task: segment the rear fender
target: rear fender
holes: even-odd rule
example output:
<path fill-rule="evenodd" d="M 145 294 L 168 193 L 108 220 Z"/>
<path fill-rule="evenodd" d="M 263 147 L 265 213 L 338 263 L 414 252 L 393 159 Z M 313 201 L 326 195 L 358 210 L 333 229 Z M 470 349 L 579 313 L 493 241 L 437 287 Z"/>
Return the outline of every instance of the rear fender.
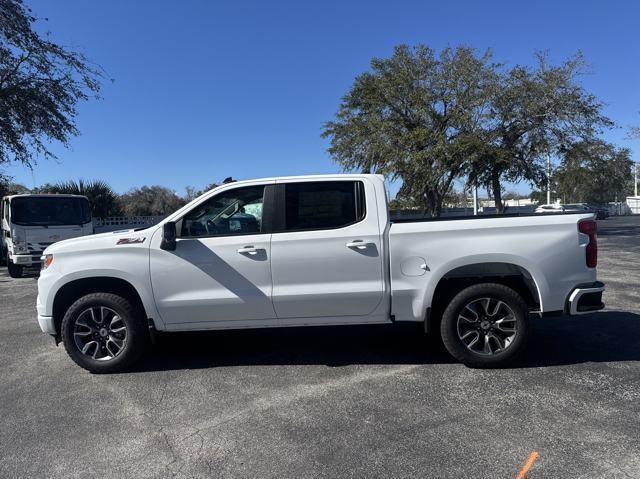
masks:
<path fill-rule="evenodd" d="M 483 273 L 483 265 L 490 265 L 501 264 L 514 266 L 530 277 L 537 294 L 536 298 L 540 307 L 540 311 L 544 311 L 545 306 L 544 302 L 549 286 L 542 272 L 533 264 L 522 257 L 502 254 L 482 254 L 462 257 L 441 265 L 435 270 L 431 271 L 431 277 L 419 302 L 414 306 L 419 309 L 414 312 L 421 318 L 424 313 L 434 302 L 434 293 L 440 281 L 456 270 L 462 273 L 467 270 L 469 277 L 496 276 L 495 271 L 489 267 Z"/>

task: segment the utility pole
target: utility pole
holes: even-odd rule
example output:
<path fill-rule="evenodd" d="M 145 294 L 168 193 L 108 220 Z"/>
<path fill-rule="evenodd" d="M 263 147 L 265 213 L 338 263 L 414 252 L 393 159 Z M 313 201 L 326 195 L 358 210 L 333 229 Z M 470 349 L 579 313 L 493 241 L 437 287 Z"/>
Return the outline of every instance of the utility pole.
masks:
<path fill-rule="evenodd" d="M 634 195 L 637 199 L 638 195 L 638 164 L 637 162 L 633 165 L 635 166 L 634 171 Z"/>
<path fill-rule="evenodd" d="M 550 178 L 551 176 L 551 156 L 549 153 L 547 160 L 547 204 L 551 204 L 551 190 L 550 192 L 551 186 Z"/>

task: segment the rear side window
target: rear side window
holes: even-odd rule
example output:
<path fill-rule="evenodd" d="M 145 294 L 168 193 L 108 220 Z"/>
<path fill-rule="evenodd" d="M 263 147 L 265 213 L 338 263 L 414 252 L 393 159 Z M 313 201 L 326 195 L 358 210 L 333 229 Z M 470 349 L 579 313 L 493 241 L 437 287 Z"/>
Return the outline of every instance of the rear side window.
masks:
<path fill-rule="evenodd" d="M 285 231 L 319 230 L 324 229 L 335 229 L 353 224 L 363 219 L 365 215 L 365 206 L 363 182 L 357 181 L 327 181 L 320 182 L 286 183 L 285 188 Z"/>

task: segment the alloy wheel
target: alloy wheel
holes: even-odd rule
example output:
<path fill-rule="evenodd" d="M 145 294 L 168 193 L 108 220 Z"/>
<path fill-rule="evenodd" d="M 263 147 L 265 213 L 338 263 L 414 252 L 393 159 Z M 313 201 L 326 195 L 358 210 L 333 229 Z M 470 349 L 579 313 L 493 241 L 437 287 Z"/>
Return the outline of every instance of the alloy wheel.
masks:
<path fill-rule="evenodd" d="M 489 297 L 483 297 L 468 302 L 459 313 L 457 321 L 457 335 L 461 342 L 471 351 L 476 354 L 491 356 L 506 350 L 515 340 L 517 333 L 517 321 L 513 310 L 503 301 Z"/>
<path fill-rule="evenodd" d="M 127 339 L 127 328 L 125 323 L 115 310 L 103 306 L 89 308 L 80 313 L 75 320 L 73 331 L 74 342 L 79 351 L 83 354 L 99 361 L 108 361 L 118 356 L 124 349 Z"/>

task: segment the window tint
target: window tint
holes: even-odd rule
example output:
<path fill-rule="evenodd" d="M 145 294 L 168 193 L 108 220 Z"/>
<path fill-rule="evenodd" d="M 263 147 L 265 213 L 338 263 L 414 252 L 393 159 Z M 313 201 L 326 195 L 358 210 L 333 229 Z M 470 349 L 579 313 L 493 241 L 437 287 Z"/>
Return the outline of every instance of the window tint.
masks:
<path fill-rule="evenodd" d="M 350 181 L 329 181 L 321 182 L 289 183 L 285 185 L 285 231 L 339 228 L 360 221 L 364 216 L 364 199 L 362 182 Z"/>
<path fill-rule="evenodd" d="M 11 205 L 11 217 L 13 223 L 21 225 L 42 225 L 46 226 L 57 225 L 76 225 L 89 223 L 91 219 L 87 198 L 59 197 L 53 195 L 41 197 L 18 197 L 13 199 Z"/>
<path fill-rule="evenodd" d="M 264 186 L 254 186 L 234 189 L 218 194 L 195 208 L 185 215 L 182 221 L 181 236 L 186 237 L 233 235 L 253 234 L 262 232 L 262 221 Z"/>

